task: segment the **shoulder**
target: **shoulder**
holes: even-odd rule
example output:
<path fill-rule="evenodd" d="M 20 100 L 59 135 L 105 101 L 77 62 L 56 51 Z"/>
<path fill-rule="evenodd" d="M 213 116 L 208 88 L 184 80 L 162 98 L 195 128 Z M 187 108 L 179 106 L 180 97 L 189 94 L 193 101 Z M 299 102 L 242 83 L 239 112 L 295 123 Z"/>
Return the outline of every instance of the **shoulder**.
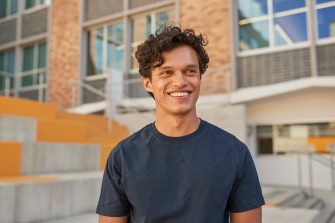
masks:
<path fill-rule="evenodd" d="M 218 141 L 222 143 L 222 142 L 230 148 L 237 152 L 244 152 L 248 151 L 248 149 L 246 145 L 239 139 L 236 136 L 229 132 L 217 126 L 206 121 L 204 121 L 206 125 L 206 135 L 210 137 L 210 139 L 214 142 Z"/>
<path fill-rule="evenodd" d="M 112 150 L 110 156 L 120 155 L 121 153 L 128 152 L 131 150 L 134 150 L 144 144 L 146 141 L 147 140 L 151 138 L 151 126 L 152 124 L 150 123 L 138 131 L 134 133 L 128 137 L 119 142 Z"/>

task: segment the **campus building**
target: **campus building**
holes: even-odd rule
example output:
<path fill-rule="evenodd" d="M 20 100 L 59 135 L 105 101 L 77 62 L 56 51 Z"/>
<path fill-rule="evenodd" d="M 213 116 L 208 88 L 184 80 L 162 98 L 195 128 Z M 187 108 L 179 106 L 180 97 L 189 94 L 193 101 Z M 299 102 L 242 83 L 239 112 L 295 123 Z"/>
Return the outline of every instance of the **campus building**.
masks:
<path fill-rule="evenodd" d="M 140 85 L 138 71 L 138 66 L 134 57 L 136 46 L 161 25 L 169 21 L 176 21 L 184 27 L 191 27 L 206 34 L 209 42 L 207 48 L 210 58 L 209 68 L 202 80 L 202 95 L 199 101 L 199 112 L 206 118 L 235 133 L 244 141 L 248 143 L 254 154 L 270 154 L 283 152 L 293 149 L 308 148 L 327 153 L 330 144 L 335 142 L 335 0 L 232 0 L 228 1 L 206 0 L 53 0 L 0 0 L 0 94 L 55 103 L 59 108 L 85 112 L 100 112 L 107 109 L 111 100 L 114 107 L 106 110 L 128 112 L 131 108 L 143 111 L 153 109 L 152 101 Z"/>

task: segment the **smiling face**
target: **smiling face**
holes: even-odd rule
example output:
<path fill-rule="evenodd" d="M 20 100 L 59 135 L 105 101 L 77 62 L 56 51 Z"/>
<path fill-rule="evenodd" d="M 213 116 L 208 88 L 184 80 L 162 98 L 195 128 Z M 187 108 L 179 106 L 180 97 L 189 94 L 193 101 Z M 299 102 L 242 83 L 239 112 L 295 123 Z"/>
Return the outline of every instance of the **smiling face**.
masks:
<path fill-rule="evenodd" d="M 181 116 L 191 114 L 196 115 L 196 110 L 195 105 L 199 95 L 201 79 L 197 54 L 190 46 L 182 45 L 172 50 L 162 53 L 165 62 L 160 66 L 152 70 L 151 80 L 148 78 L 142 77 L 142 83 L 146 91 L 153 93 L 155 99 L 157 115 L 166 115 Z"/>

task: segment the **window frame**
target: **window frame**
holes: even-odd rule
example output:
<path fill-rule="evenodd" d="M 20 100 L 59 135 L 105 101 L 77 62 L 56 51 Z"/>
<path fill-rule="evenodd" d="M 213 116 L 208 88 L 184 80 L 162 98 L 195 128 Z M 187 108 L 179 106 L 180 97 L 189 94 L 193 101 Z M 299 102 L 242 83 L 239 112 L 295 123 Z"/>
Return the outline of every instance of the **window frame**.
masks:
<path fill-rule="evenodd" d="M 246 56 L 263 54 L 294 49 L 304 48 L 310 45 L 311 39 L 309 32 L 310 26 L 308 19 L 309 15 L 308 4 L 308 0 L 305 0 L 305 7 L 301 8 L 293 9 L 275 13 L 273 7 L 273 0 L 267 0 L 267 7 L 268 14 L 256 17 L 249 19 L 240 20 L 238 15 L 239 9 L 239 5 L 236 0 L 234 12 L 235 10 L 236 19 L 233 21 L 237 22 L 236 29 L 234 30 L 236 39 L 235 49 L 237 56 Z M 296 15 L 302 13 L 306 13 L 306 30 L 307 40 L 295 43 L 275 46 L 274 19 L 280 18 L 291 15 Z M 261 21 L 268 21 L 269 46 L 260 48 L 252 49 L 247 50 L 243 51 L 240 48 L 240 36 L 239 31 L 240 33 L 241 22 L 243 25 L 250 24 Z"/>
<path fill-rule="evenodd" d="M 335 36 L 331 36 L 326 38 L 319 38 L 319 31 L 318 16 L 318 10 L 333 7 L 335 7 L 335 1 L 331 2 L 321 3 L 317 3 L 317 0 L 314 0 L 313 3 L 313 8 L 315 15 L 315 27 L 314 27 L 316 31 L 315 34 L 316 41 L 317 45 L 325 45 L 333 43 L 335 43 Z"/>
<path fill-rule="evenodd" d="M 20 0 L 16 0 L 16 1 L 17 2 L 16 5 L 16 9 L 14 13 L 11 13 L 11 10 L 12 2 L 15 1 L 15 0 L 5 0 L 6 2 L 6 13 L 4 17 L 0 17 L 0 21 L 6 20 L 16 16 L 18 13 L 18 5 Z"/>
<path fill-rule="evenodd" d="M 89 35 L 90 32 L 94 32 L 98 29 L 102 29 L 103 30 L 102 39 L 102 45 L 103 43 L 102 52 L 102 73 L 88 75 L 88 72 L 85 72 L 84 76 L 86 81 L 87 80 L 96 80 L 100 79 L 107 78 L 108 74 L 108 64 L 107 60 L 108 56 L 108 45 L 106 40 L 108 39 L 108 29 L 109 27 L 114 25 L 121 24 L 123 25 L 123 35 L 124 35 L 125 24 L 124 24 L 122 19 L 118 19 L 108 23 L 106 23 L 102 25 L 93 26 L 86 30 L 86 34 Z M 126 41 L 125 36 L 123 36 L 123 44 L 122 45 L 117 47 L 118 49 L 122 49 L 125 51 L 126 47 L 126 45 L 125 47 Z M 86 45 L 87 49 L 86 56 L 86 64 L 90 55 L 88 51 L 89 50 L 88 39 L 87 37 Z"/>
<path fill-rule="evenodd" d="M 41 84 L 44 87 L 46 87 L 47 80 L 48 58 L 47 45 L 47 41 L 43 40 L 44 41 L 40 41 L 27 44 L 21 47 L 21 51 L 22 59 L 21 63 L 20 73 L 18 73 L 19 85 L 20 92 L 28 91 L 33 90 L 39 89 Z M 24 49 L 31 46 L 33 46 L 33 69 L 28 70 L 24 71 Z M 45 44 L 45 54 L 46 58 L 44 67 L 39 68 L 39 48 L 41 44 Z M 33 84 L 24 86 L 23 83 L 23 78 L 27 76 L 32 76 L 33 80 Z M 44 74 L 43 84 L 39 83 L 39 77 L 41 73 L 45 73 Z"/>

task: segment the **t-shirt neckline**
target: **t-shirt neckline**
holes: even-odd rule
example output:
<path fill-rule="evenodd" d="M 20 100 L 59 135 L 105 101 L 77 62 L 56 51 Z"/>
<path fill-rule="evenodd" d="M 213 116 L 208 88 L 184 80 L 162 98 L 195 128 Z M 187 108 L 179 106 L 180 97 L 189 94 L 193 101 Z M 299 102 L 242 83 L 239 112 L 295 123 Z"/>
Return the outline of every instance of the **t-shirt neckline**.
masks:
<path fill-rule="evenodd" d="M 159 132 L 156 127 L 154 122 L 150 124 L 150 129 L 155 138 L 156 138 L 159 140 L 161 140 L 169 143 L 173 143 L 184 142 L 187 140 L 189 140 L 200 134 L 204 129 L 206 125 L 206 123 L 204 120 L 200 119 L 200 123 L 197 129 L 193 132 L 187 135 L 178 137 L 173 137 L 165 135 Z"/>

